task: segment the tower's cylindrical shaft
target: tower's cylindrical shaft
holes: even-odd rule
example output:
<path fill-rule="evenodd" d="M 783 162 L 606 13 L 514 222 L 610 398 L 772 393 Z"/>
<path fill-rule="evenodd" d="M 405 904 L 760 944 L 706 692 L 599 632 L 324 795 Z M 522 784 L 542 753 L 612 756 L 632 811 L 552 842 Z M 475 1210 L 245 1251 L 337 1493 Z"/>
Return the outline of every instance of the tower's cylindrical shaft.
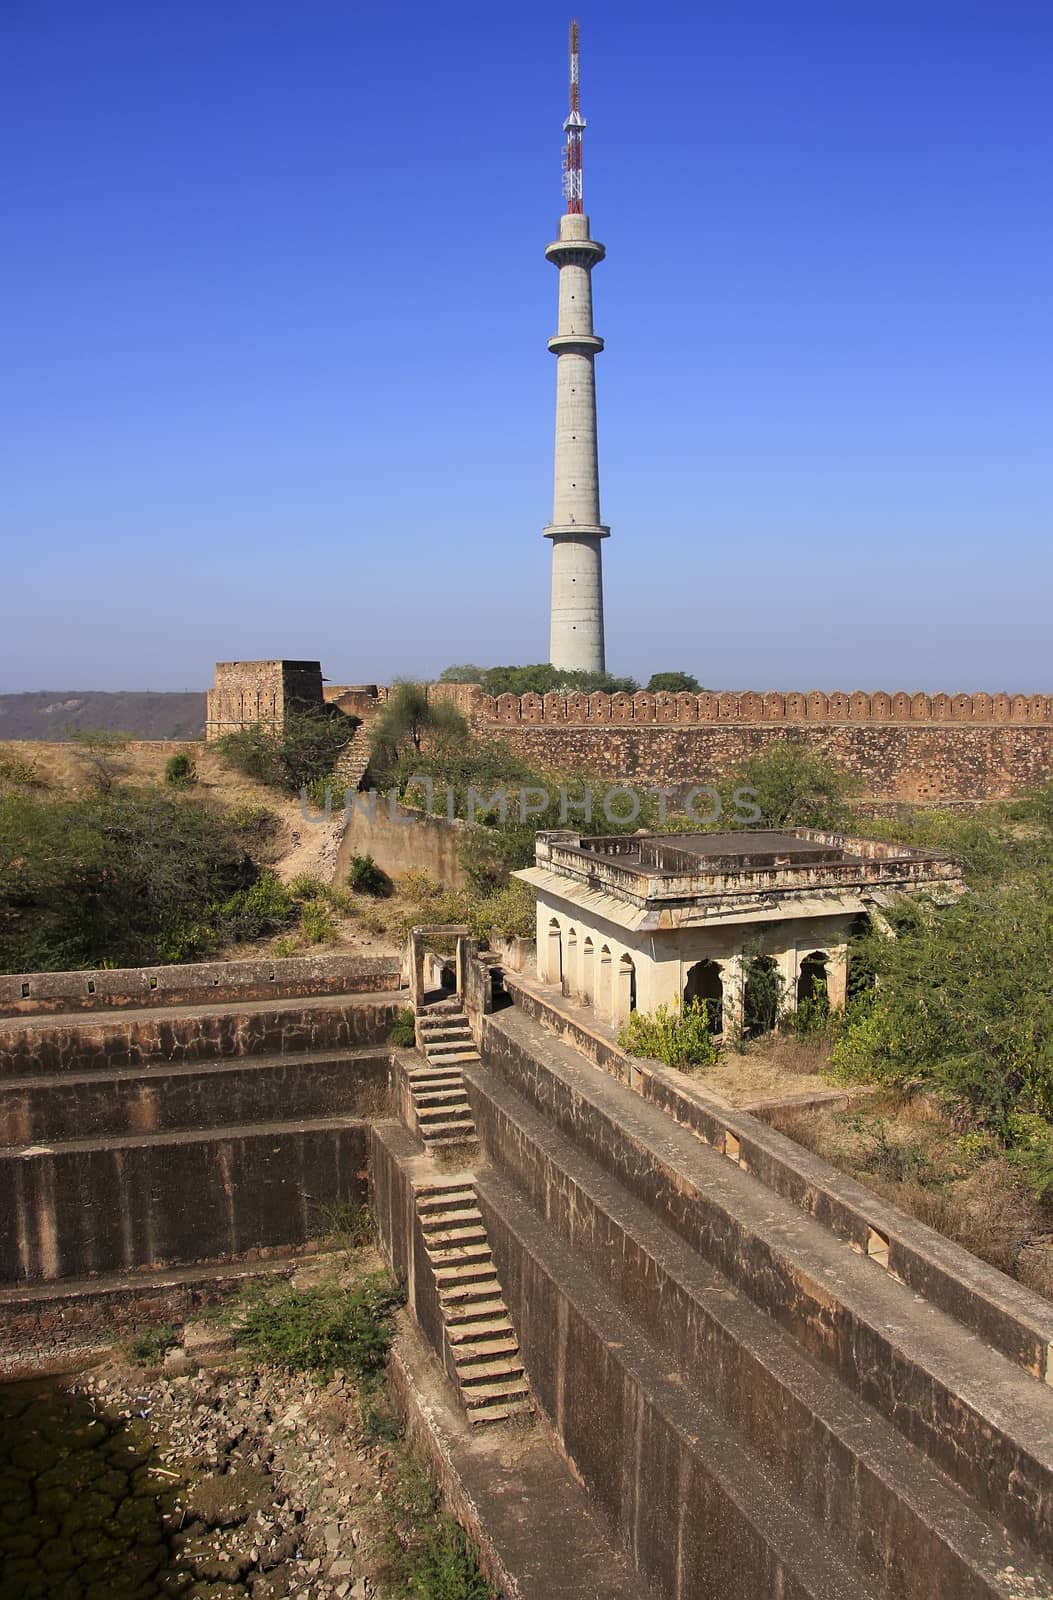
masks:
<path fill-rule="evenodd" d="M 604 345 L 592 330 L 591 268 L 605 256 L 603 246 L 590 239 L 588 217 L 570 212 L 561 217 L 559 239 L 547 247 L 546 255 L 560 270 L 558 331 L 548 344 L 557 357 L 557 386 L 553 522 L 544 531 L 553 542 L 553 565 L 550 652 L 551 664 L 566 670 L 603 671 L 605 666 L 601 542 L 610 532 L 600 521 L 594 358 Z"/>

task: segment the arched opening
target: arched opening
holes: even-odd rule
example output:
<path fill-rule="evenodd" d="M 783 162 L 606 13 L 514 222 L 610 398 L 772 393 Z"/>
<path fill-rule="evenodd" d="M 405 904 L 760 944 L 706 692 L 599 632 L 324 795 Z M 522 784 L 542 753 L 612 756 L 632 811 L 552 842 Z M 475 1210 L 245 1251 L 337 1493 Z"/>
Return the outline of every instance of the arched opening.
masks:
<path fill-rule="evenodd" d="M 783 981 L 773 958 L 765 955 L 755 955 L 746 962 L 743 998 L 743 1032 L 748 1039 L 773 1030 L 778 1020 L 781 1009 Z"/>
<path fill-rule="evenodd" d="M 577 987 L 578 965 L 577 935 L 575 928 L 568 928 L 566 955 L 563 973 L 562 993 L 568 998 L 575 993 Z"/>
<path fill-rule="evenodd" d="M 581 970 L 581 999 L 584 1004 L 591 1004 L 594 993 L 594 947 L 591 937 L 586 936 L 583 944 Z"/>
<path fill-rule="evenodd" d="M 707 1012 L 707 1025 L 710 1033 L 719 1035 L 723 1030 L 723 986 L 720 967 L 714 960 L 705 959 L 692 966 L 687 973 L 683 993 L 683 1004 L 685 1009 L 696 999 L 705 1004 Z"/>
<path fill-rule="evenodd" d="M 617 976 L 617 993 L 616 1020 L 620 1026 L 626 1023 L 632 1011 L 636 1010 L 636 977 L 634 964 L 629 954 L 624 954 L 619 961 Z"/>
<path fill-rule="evenodd" d="M 828 1008 L 827 954 L 821 951 L 813 951 L 802 959 L 800 963 L 797 984 L 797 1003 L 798 1007 L 805 1003 Z"/>
<path fill-rule="evenodd" d="M 796 1012 L 794 1024 L 798 1031 L 806 1033 L 824 1027 L 830 1011 L 830 998 L 828 978 L 828 954 L 822 951 L 813 951 L 800 961 L 796 992 Z"/>
<path fill-rule="evenodd" d="M 548 983 L 561 984 L 563 976 L 562 941 L 560 925 L 556 918 L 552 918 L 549 923 L 548 934 L 548 945 L 546 975 Z"/>
<path fill-rule="evenodd" d="M 612 960 L 610 948 L 606 944 L 600 948 L 598 974 L 594 1006 L 598 1015 L 609 1019 L 612 1012 Z"/>

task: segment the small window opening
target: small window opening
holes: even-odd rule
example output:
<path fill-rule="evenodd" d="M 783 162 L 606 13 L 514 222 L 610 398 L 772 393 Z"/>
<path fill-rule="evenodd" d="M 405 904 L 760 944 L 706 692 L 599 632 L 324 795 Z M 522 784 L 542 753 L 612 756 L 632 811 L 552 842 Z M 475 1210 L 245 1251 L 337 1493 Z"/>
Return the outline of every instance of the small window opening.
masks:
<path fill-rule="evenodd" d="M 889 1238 L 873 1227 L 868 1227 L 867 1255 L 887 1270 L 889 1266 L 889 1259 L 890 1243 Z"/>

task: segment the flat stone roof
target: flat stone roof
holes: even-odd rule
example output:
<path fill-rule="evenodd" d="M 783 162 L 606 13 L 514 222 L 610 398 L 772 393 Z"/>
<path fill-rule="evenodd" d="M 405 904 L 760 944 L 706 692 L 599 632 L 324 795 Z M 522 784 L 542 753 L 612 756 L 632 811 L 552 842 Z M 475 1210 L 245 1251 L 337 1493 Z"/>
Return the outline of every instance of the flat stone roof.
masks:
<path fill-rule="evenodd" d="M 954 900 L 965 890 L 960 867 L 949 857 L 897 844 L 802 828 L 685 834 L 580 835 L 569 830 L 549 830 L 537 834 L 534 866 L 514 874 L 537 889 L 564 898 L 622 925 L 642 929 L 689 925 L 730 916 L 751 920 L 860 910 L 889 893 L 931 892 L 943 900 Z"/>

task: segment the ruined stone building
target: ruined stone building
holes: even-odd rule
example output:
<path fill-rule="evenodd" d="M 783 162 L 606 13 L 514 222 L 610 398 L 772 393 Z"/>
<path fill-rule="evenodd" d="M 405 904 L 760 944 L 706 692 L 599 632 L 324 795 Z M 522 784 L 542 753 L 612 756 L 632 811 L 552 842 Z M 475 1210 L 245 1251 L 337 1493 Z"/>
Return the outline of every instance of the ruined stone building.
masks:
<path fill-rule="evenodd" d="M 946 901 L 964 892 L 960 868 L 948 859 L 926 851 L 805 829 L 777 831 L 584 837 L 569 831 L 546 831 L 537 836 L 535 865 L 514 874 L 534 888 L 537 898 L 537 960 L 539 980 L 592 1007 L 600 1021 L 619 1027 L 636 1007 L 644 1012 L 704 1000 L 715 1031 L 735 1032 L 742 1025 L 747 957 L 758 956 L 777 974 L 784 1010 L 795 1010 L 799 1001 L 824 992 L 835 1009 L 844 1005 L 849 937 L 860 918 L 882 910 L 894 894 L 926 892 Z"/>

